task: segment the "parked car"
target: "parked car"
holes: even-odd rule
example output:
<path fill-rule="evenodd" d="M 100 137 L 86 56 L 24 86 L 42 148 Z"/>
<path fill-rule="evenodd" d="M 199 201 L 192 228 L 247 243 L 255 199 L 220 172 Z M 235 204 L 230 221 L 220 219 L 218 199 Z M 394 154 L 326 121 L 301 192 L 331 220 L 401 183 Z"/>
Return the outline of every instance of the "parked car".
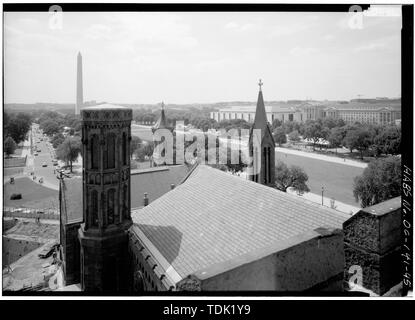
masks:
<path fill-rule="evenodd" d="M 33 154 L 36 156 L 38 156 L 38 153 Z"/>
<path fill-rule="evenodd" d="M 44 162 L 42 165 L 42 167 L 47 167 L 47 163 Z"/>
<path fill-rule="evenodd" d="M 45 247 L 38 255 L 39 257 L 44 259 L 50 256 L 57 249 L 54 249 L 59 247 L 59 245 L 58 243 L 54 243 L 49 246 L 45 246 Z"/>

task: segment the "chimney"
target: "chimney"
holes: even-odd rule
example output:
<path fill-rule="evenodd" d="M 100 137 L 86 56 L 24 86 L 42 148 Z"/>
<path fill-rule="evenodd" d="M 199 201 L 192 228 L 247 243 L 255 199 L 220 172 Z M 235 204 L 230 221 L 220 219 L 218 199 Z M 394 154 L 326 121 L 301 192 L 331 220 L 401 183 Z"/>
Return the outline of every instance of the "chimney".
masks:
<path fill-rule="evenodd" d="M 144 193 L 143 205 L 146 206 L 149 204 L 148 194 L 146 193 Z"/>
<path fill-rule="evenodd" d="M 172 191 L 175 187 L 175 184 L 171 184 L 170 188 L 171 188 Z"/>

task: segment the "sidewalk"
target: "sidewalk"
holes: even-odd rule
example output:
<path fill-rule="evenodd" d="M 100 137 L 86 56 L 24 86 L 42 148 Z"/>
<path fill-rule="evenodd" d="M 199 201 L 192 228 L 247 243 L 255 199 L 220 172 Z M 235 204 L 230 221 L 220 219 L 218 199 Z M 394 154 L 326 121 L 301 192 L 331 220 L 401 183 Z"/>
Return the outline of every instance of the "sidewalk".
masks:
<path fill-rule="evenodd" d="M 336 200 L 334 204 L 334 209 L 338 211 L 352 215 L 356 213 L 360 210 L 360 208 L 343 203 Z M 322 201 L 322 199 L 321 195 L 315 194 L 309 192 L 298 196 L 313 202 L 321 205 Z M 329 208 L 331 208 L 331 199 L 326 197 L 323 197 L 323 205 Z M 287 192 L 293 194 L 297 195 L 298 194 L 294 191 L 289 189 Z"/>
<path fill-rule="evenodd" d="M 341 212 L 352 215 L 359 211 L 361 209 L 358 207 L 354 206 L 343 203 L 336 200 L 334 204 L 334 209 Z M 291 189 L 287 189 L 287 193 L 293 194 L 313 202 L 321 205 L 322 201 L 322 199 L 321 195 L 316 194 L 308 192 L 309 193 L 304 193 L 303 195 L 299 195 L 294 191 Z M 331 198 L 323 197 L 323 205 L 329 208 L 331 208 Z M 241 172 L 239 176 L 243 179 L 247 179 L 246 174 L 245 172 Z"/>

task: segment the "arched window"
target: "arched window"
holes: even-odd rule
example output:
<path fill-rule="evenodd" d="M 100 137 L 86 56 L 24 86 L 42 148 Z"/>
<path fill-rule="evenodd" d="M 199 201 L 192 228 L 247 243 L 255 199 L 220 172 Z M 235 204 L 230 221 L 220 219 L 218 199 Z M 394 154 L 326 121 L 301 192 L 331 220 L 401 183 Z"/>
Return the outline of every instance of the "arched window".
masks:
<path fill-rule="evenodd" d="M 271 151 L 272 150 L 271 147 L 267 147 L 266 149 L 267 149 L 267 179 L 268 183 L 271 182 Z"/>
<path fill-rule="evenodd" d="M 264 161 L 264 183 L 268 183 L 268 161 L 269 163 L 268 154 L 268 149 L 266 146 L 264 149 L 263 147 Z"/>
<path fill-rule="evenodd" d="M 118 199 L 118 195 L 116 191 L 114 190 L 113 189 L 113 193 L 114 211 L 114 223 L 116 224 L 120 223 L 120 216 L 122 208 L 122 207 L 120 208 L 118 204 L 119 203 Z"/>
<path fill-rule="evenodd" d="M 106 196 L 105 192 L 101 192 L 101 207 L 103 218 L 103 224 L 105 227 L 107 223 L 105 217 L 106 200 Z"/>
<path fill-rule="evenodd" d="M 91 210 L 92 220 L 91 222 L 92 226 L 98 226 L 98 192 L 95 190 L 93 190 L 91 194 Z"/>
<path fill-rule="evenodd" d="M 115 191 L 114 189 L 110 189 L 108 192 L 107 204 L 107 208 L 108 224 L 113 224 L 114 222 L 114 218 L 115 200 Z"/>
<path fill-rule="evenodd" d="M 124 219 L 128 219 L 128 206 L 129 208 L 128 202 L 128 198 L 127 185 L 124 185 L 123 190 L 123 202 L 122 206 L 123 210 L 123 215 Z"/>
<path fill-rule="evenodd" d="M 115 168 L 115 135 L 111 133 L 112 134 L 108 134 L 107 139 L 107 145 L 106 152 L 107 150 L 106 165 L 106 169 Z"/>
<path fill-rule="evenodd" d="M 125 131 L 122 136 L 122 161 L 123 165 L 127 165 L 127 139 Z"/>
<path fill-rule="evenodd" d="M 100 152 L 99 139 L 97 135 L 93 135 L 91 141 L 91 168 L 94 169 L 98 169 L 99 167 Z"/>

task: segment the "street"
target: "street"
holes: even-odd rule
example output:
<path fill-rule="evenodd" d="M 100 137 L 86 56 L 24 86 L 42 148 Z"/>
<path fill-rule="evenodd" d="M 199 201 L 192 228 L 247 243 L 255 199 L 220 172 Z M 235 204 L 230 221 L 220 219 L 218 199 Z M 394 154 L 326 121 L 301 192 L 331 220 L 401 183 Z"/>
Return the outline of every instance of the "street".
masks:
<path fill-rule="evenodd" d="M 33 150 L 33 154 L 28 153 L 28 159 L 26 167 L 28 174 L 33 171 L 36 178 L 36 182 L 39 182 L 39 178 L 43 178 L 43 186 L 58 190 L 59 186 L 59 182 L 56 176 L 56 166 L 53 166 L 52 160 L 53 160 L 52 154 L 53 148 L 47 140 L 47 138 L 42 135 L 37 128 L 37 126 L 33 126 L 34 130 L 32 130 L 33 135 L 32 139 L 34 148 L 36 145 L 37 149 L 41 151 L 36 153 L 39 155 L 35 156 L 35 148 Z M 41 166 L 44 164 L 48 165 L 45 167 Z"/>

